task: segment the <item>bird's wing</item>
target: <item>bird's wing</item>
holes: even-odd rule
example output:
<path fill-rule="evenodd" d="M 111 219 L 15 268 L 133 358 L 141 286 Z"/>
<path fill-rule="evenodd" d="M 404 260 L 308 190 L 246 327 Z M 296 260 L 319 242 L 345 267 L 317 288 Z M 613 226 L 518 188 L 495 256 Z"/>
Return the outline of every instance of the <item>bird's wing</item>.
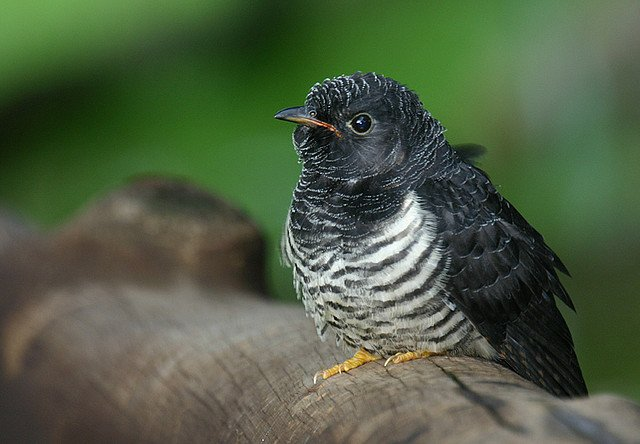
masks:
<path fill-rule="evenodd" d="M 475 165 L 479 158 L 486 153 L 486 148 L 482 145 L 470 143 L 465 143 L 451 146 L 461 159 L 468 163 Z"/>
<path fill-rule="evenodd" d="M 568 273 L 561 261 L 545 243 L 542 237 L 492 185 L 484 172 L 465 163 L 464 172 L 451 179 L 425 183 L 422 190 L 428 198 L 424 199 L 440 217 L 440 231 L 445 249 L 451 257 L 447 292 L 480 332 L 497 351 L 502 361 L 522 376 L 537 383 L 557 396 L 586 395 L 586 388 L 576 356 L 570 332 L 555 302 L 555 295 L 573 309 L 572 301 L 559 280 L 556 269 Z"/>

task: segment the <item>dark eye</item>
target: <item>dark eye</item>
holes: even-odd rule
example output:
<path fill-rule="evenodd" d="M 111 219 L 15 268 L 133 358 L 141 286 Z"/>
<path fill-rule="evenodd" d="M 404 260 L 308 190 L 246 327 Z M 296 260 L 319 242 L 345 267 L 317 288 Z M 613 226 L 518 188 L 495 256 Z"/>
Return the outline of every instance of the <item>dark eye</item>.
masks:
<path fill-rule="evenodd" d="M 366 134 L 371 128 L 372 124 L 372 120 L 371 116 L 365 113 L 362 113 L 355 116 L 350 122 L 350 127 L 358 134 Z"/>

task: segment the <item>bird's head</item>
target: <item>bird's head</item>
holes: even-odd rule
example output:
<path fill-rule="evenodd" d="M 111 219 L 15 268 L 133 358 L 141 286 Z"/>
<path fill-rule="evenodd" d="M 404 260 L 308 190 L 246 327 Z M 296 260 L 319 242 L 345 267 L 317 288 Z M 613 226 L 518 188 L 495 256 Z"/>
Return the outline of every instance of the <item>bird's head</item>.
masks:
<path fill-rule="evenodd" d="M 416 180 L 436 159 L 435 150 L 444 144 L 443 127 L 424 108 L 416 94 L 394 80 L 372 73 L 356 73 L 349 76 L 340 76 L 314 85 L 308 95 L 303 106 L 283 110 L 276 114 L 275 118 L 299 124 L 293 135 L 294 146 L 305 169 L 320 174 L 328 179 L 354 181 L 376 179 L 383 186 L 399 185 L 407 180 Z"/>

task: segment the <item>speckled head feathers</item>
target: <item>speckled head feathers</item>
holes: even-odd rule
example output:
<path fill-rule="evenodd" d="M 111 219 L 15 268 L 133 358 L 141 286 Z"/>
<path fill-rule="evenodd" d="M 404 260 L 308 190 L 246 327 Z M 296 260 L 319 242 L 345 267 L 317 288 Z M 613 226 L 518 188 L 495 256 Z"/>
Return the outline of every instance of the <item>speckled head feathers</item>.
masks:
<path fill-rule="evenodd" d="M 403 96 L 413 96 L 414 101 L 421 107 L 423 107 L 416 95 L 404 86 L 392 79 L 373 73 L 362 73 L 358 72 L 348 76 L 344 75 L 329 79 L 323 81 L 315 84 L 307 95 L 305 103 L 307 107 L 319 110 L 328 111 L 336 109 L 349 108 L 353 102 L 365 97 L 373 97 L 371 96 L 383 97 L 390 93 L 396 94 L 399 98 Z"/>
<path fill-rule="evenodd" d="M 426 158 L 432 157 L 432 151 L 445 144 L 443 135 L 444 128 L 430 115 L 414 92 L 392 79 L 378 74 L 358 72 L 348 76 L 342 75 L 316 84 L 311 89 L 300 112 L 308 117 L 293 120 L 300 124 L 294 134 L 294 143 L 305 168 L 309 171 L 319 172 L 326 177 L 339 180 L 379 179 L 384 181 L 398 183 L 408 176 L 415 177 L 415 169 L 423 169 L 433 163 Z"/>

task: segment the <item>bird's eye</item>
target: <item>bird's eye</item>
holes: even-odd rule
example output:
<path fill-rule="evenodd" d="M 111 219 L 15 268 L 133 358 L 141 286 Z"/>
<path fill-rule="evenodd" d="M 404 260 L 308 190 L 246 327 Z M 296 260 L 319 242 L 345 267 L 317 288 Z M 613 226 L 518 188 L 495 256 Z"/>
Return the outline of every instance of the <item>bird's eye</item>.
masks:
<path fill-rule="evenodd" d="M 315 118 L 317 116 L 317 112 L 315 110 L 311 110 L 309 113 L 309 116 L 313 118 Z"/>
<path fill-rule="evenodd" d="M 365 113 L 360 113 L 353 118 L 350 122 L 349 125 L 355 133 L 362 135 L 368 133 L 372 126 L 372 119 L 370 115 Z"/>

